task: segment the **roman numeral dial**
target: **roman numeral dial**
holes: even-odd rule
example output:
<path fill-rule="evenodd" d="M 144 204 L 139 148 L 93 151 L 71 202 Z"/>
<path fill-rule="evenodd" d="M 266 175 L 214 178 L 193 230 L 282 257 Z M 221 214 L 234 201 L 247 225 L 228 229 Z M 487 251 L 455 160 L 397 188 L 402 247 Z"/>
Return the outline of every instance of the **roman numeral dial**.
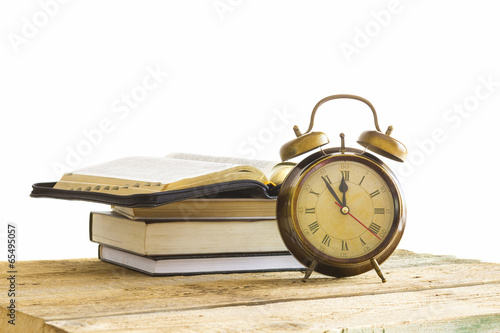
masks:
<path fill-rule="evenodd" d="M 298 230 L 301 230 L 302 236 L 313 251 L 318 251 L 331 258 L 336 258 L 340 260 L 351 260 L 364 257 L 383 243 L 390 231 L 394 220 L 394 199 L 388 183 L 378 169 L 371 168 L 369 164 L 356 161 L 354 159 L 346 160 L 339 159 L 318 167 L 314 171 L 304 175 L 299 182 L 297 195 L 295 196 L 294 207 L 301 207 L 295 216 Z"/>

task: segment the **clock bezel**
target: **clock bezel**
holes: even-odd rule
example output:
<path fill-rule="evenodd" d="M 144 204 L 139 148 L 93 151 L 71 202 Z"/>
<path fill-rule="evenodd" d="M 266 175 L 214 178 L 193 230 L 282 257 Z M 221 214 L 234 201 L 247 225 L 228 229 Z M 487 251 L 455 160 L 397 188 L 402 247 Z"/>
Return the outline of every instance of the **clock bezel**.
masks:
<path fill-rule="evenodd" d="M 406 207 L 400 186 L 394 174 L 381 160 L 370 154 L 358 149 L 346 148 L 343 154 L 340 148 L 329 148 L 313 154 L 297 164 L 284 181 L 277 199 L 277 216 L 279 231 L 286 246 L 295 258 L 305 266 L 309 267 L 314 264 L 314 270 L 325 275 L 340 277 L 361 274 L 373 268 L 370 259 L 376 259 L 380 264 L 386 260 L 396 248 L 402 236 L 406 221 Z M 306 179 L 316 170 L 326 164 L 343 160 L 351 160 L 365 165 L 381 176 L 386 183 L 394 201 L 394 215 L 391 227 L 383 241 L 375 248 L 362 256 L 351 258 L 336 258 L 325 254 L 308 242 L 298 224 L 296 202 L 301 187 Z"/>

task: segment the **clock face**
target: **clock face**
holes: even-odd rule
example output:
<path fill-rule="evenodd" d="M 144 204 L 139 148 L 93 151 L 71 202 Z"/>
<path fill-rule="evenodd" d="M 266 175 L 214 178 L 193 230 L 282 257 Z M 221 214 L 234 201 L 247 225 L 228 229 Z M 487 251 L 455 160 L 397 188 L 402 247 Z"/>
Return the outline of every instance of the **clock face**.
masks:
<path fill-rule="evenodd" d="M 371 160 L 357 155 L 338 155 L 317 162 L 305 171 L 298 180 L 293 196 L 291 208 L 293 216 L 293 223 L 299 239 L 307 251 L 328 262 L 347 263 L 360 262 L 371 258 L 385 248 L 390 241 L 398 223 L 399 207 L 396 189 L 390 177 L 385 173 L 383 169 Z"/>

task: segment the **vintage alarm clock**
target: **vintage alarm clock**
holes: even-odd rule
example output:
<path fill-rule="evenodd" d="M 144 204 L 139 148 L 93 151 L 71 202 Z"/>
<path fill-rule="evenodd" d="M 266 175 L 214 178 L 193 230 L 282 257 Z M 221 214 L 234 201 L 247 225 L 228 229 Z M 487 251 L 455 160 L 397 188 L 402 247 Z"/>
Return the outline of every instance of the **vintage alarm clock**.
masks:
<path fill-rule="evenodd" d="M 308 268 L 303 281 L 307 280 L 313 271 L 329 276 L 340 277 L 352 276 L 366 272 L 374 268 L 384 283 L 386 280 L 379 265 L 387 259 L 396 248 L 403 234 L 406 217 L 406 208 L 401 188 L 394 174 L 380 159 L 369 153 L 366 150 L 403 163 L 407 154 L 406 146 L 391 137 L 392 126 L 383 134 L 380 129 L 375 109 L 369 101 L 359 96 L 342 94 L 329 96 L 319 101 L 313 109 L 308 130 L 303 134 L 294 126 L 296 138 L 282 146 L 280 153 L 283 162 L 318 148 L 319 150 L 298 163 L 289 173 L 282 184 L 277 200 L 277 217 L 280 233 L 286 246 L 296 259 Z M 376 131 L 366 131 L 361 134 L 357 142 L 366 149 L 362 150 L 345 147 L 343 133 L 340 134 L 341 147 L 324 149 L 322 147 L 330 142 L 323 132 L 311 132 L 316 112 L 324 102 L 342 98 L 348 98 L 363 102 L 370 107 L 373 114 Z"/>

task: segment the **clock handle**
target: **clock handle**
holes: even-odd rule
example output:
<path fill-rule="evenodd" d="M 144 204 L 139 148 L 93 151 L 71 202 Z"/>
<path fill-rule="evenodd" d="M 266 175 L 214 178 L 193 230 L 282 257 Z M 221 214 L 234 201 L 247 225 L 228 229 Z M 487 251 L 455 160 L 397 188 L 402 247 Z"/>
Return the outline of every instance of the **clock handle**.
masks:
<path fill-rule="evenodd" d="M 378 123 L 378 119 L 376 111 L 373 105 L 366 99 L 362 97 L 356 95 L 344 94 L 337 94 L 335 95 L 328 96 L 322 99 L 317 103 L 313 109 L 311 116 L 309 127 L 304 134 L 309 133 L 312 129 L 314 125 L 314 121 L 315 115 L 319 107 L 326 102 L 331 100 L 344 98 L 357 100 L 362 102 L 369 106 L 373 114 L 375 127 L 379 133 L 381 130 Z"/>

